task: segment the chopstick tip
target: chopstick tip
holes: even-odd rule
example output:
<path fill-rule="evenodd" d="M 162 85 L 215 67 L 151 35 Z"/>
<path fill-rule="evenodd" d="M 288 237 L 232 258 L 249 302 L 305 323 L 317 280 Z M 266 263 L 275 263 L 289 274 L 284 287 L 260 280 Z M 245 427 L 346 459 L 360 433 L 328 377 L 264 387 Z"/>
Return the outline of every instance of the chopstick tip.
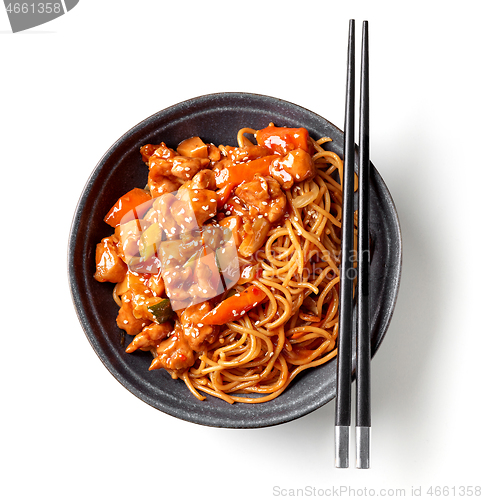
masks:
<path fill-rule="evenodd" d="M 335 467 L 340 468 L 349 468 L 349 442 L 350 426 L 340 426 L 336 425 L 335 428 Z"/>
<path fill-rule="evenodd" d="M 370 467 L 371 427 L 360 426 L 356 426 L 356 468 L 361 469 L 369 469 Z"/>

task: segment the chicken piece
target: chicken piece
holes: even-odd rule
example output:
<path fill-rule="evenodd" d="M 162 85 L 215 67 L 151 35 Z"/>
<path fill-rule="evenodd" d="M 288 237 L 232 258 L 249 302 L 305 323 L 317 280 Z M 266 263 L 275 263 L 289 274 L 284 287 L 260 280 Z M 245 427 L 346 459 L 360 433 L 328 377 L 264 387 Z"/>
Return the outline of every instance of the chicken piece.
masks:
<path fill-rule="evenodd" d="M 118 327 L 126 331 L 127 334 L 132 335 L 136 335 L 140 333 L 143 329 L 149 322 L 144 318 L 136 318 L 133 313 L 133 303 L 132 299 L 133 297 L 132 293 L 129 289 L 121 298 L 122 304 L 119 310 L 118 315 L 116 320 Z"/>
<path fill-rule="evenodd" d="M 163 195 L 156 197 L 153 203 L 153 208 L 156 213 L 151 215 L 150 220 L 157 223 L 163 231 L 166 238 L 171 239 L 178 237 L 181 229 L 173 213 L 173 206 L 179 202 L 179 199 L 174 195 L 177 193 L 164 193 Z"/>
<path fill-rule="evenodd" d="M 286 208 L 286 195 L 281 191 L 279 183 L 269 176 L 266 177 L 256 174 L 253 180 L 243 184 L 236 189 L 235 195 L 247 205 L 256 209 L 256 214 L 250 213 L 253 218 L 257 217 L 261 215 L 267 218 L 269 222 L 274 222 L 278 220 L 284 215 Z"/>
<path fill-rule="evenodd" d="M 149 161 L 151 157 L 161 158 L 168 159 L 176 156 L 176 152 L 170 148 L 167 147 L 165 143 L 161 143 L 157 145 L 151 144 L 147 144 L 141 147 L 140 150 L 142 157 L 143 161 L 149 166 Z"/>
<path fill-rule="evenodd" d="M 216 192 L 208 189 L 193 189 L 185 184 L 180 189 L 178 193 L 179 198 L 186 203 L 189 203 L 194 213 L 198 225 L 201 226 L 209 219 L 217 214 L 217 196 Z"/>
<path fill-rule="evenodd" d="M 138 349 L 143 350 L 149 350 L 158 346 L 161 341 L 165 339 L 174 328 L 172 322 L 168 321 L 160 324 L 152 323 L 144 327 L 142 331 L 138 334 L 135 337 L 126 349 L 126 353 L 132 353 Z"/>
<path fill-rule="evenodd" d="M 270 150 L 264 146 L 256 145 L 248 146 L 241 147 L 225 147 L 225 150 L 230 160 L 235 163 L 240 162 L 245 162 L 249 161 L 269 155 L 273 154 L 271 150 Z"/>
<path fill-rule="evenodd" d="M 221 160 L 214 162 L 212 166 L 212 170 L 215 175 L 216 185 L 217 188 L 222 188 L 227 185 L 229 181 L 227 173 L 229 167 L 233 165 L 232 161 L 228 157 L 223 157 Z"/>
<path fill-rule="evenodd" d="M 170 300 L 173 308 L 176 310 L 185 308 L 191 302 L 192 298 L 189 293 L 189 286 L 187 286 L 193 282 L 192 276 L 193 272 L 190 266 L 184 267 L 180 265 L 173 265 L 173 267 L 164 268 L 162 273 L 163 279 L 166 285 L 166 293 Z"/>
<path fill-rule="evenodd" d="M 118 239 L 113 235 L 100 240 L 102 241 L 96 246 L 96 271 L 93 277 L 100 282 L 107 282 L 118 283 L 124 280 L 128 268 L 119 255 L 118 248 Z"/>
<path fill-rule="evenodd" d="M 153 155 L 149 159 L 148 165 L 149 167 L 150 173 L 149 175 L 155 179 L 161 177 L 171 176 L 171 172 L 173 165 L 173 161 L 170 159 L 161 158 Z"/>
<path fill-rule="evenodd" d="M 142 160 L 147 164 L 149 163 L 149 158 L 152 156 L 156 149 L 160 147 L 160 145 L 146 144 L 140 148 L 140 152 L 142 156 Z"/>
<path fill-rule="evenodd" d="M 214 190 L 216 187 L 215 175 L 213 171 L 208 169 L 203 169 L 196 174 L 193 178 L 189 186 L 193 189 L 205 189 Z"/>
<path fill-rule="evenodd" d="M 182 156 L 194 158 L 208 158 L 208 145 L 203 142 L 199 137 L 195 136 L 187 139 L 183 141 L 178 145 L 177 150 L 178 154 Z"/>
<path fill-rule="evenodd" d="M 129 264 L 134 256 L 138 255 L 139 247 L 139 242 L 142 232 L 150 225 L 146 221 L 138 219 L 134 219 L 120 225 L 115 228 L 115 235 L 118 240 L 117 249 L 119 257 L 127 264 Z"/>
<path fill-rule="evenodd" d="M 174 157 L 177 153 L 175 151 L 165 145 L 165 143 L 161 143 L 157 145 L 147 144 L 141 147 L 140 150 L 142 157 L 143 161 L 149 166 L 149 159 L 154 155 L 159 158 L 163 158 L 166 159 Z"/>
<path fill-rule="evenodd" d="M 209 325 L 203 325 L 201 320 L 212 308 L 209 302 L 205 301 L 191 306 L 185 309 L 180 316 L 180 323 L 182 327 L 184 336 L 193 350 L 198 352 L 203 349 L 203 344 L 212 343 L 215 339 L 217 332 L 213 326 Z"/>
<path fill-rule="evenodd" d="M 220 149 L 214 145 L 209 143 L 208 148 L 208 156 L 211 161 L 215 162 L 220 160 L 222 155 Z"/>
<path fill-rule="evenodd" d="M 167 193 L 176 192 L 182 184 L 181 180 L 175 177 L 169 176 L 159 175 L 150 171 L 148 178 L 148 187 L 153 198 L 155 198 Z"/>
<path fill-rule="evenodd" d="M 203 226 L 202 231 L 202 242 L 209 248 L 214 251 L 222 246 L 224 242 L 224 235 L 225 237 L 224 228 L 216 224 L 208 224 Z"/>
<path fill-rule="evenodd" d="M 274 160 L 270 166 L 270 175 L 279 182 L 281 186 L 285 189 L 291 188 L 294 182 L 301 182 L 305 180 L 311 179 L 315 176 L 316 170 L 311 155 L 304 150 L 299 148 L 291 151 L 280 159 Z"/>
<path fill-rule="evenodd" d="M 193 158 L 181 156 L 177 156 L 172 159 L 172 164 L 171 173 L 172 175 L 185 181 L 192 179 L 195 174 L 203 168 L 209 164 L 210 160 L 207 158 Z"/>
<path fill-rule="evenodd" d="M 162 269 L 160 266 L 156 274 L 150 275 L 148 282 L 148 288 L 152 291 L 153 295 L 158 297 L 162 296 L 165 290 L 165 285 L 162 276 Z"/>
<path fill-rule="evenodd" d="M 191 285 L 188 291 L 191 298 L 190 304 L 200 299 L 206 300 L 217 296 L 223 293 L 223 284 L 220 277 L 214 252 L 210 252 L 205 255 L 202 252 L 196 259 L 193 264 L 193 276 L 191 281 Z"/>
<path fill-rule="evenodd" d="M 184 370 L 190 367 L 194 364 L 195 359 L 193 351 L 190 346 L 187 339 L 183 333 L 183 327 L 177 322 L 174 331 L 170 337 L 159 344 L 156 350 L 157 352 L 157 356 L 152 362 L 148 370 L 153 370 L 163 368 L 170 370 Z"/>

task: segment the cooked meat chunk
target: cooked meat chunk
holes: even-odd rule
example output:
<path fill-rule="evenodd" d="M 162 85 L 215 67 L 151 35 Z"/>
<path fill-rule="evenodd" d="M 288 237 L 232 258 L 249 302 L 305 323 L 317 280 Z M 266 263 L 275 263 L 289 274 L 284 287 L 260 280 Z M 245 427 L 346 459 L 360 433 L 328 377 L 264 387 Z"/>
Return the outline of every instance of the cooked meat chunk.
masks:
<path fill-rule="evenodd" d="M 194 175 L 198 173 L 202 168 L 206 167 L 210 160 L 207 158 L 193 158 L 181 156 L 176 156 L 171 160 L 172 162 L 171 174 L 176 177 L 185 181 L 192 179 Z"/>
<path fill-rule="evenodd" d="M 193 189 L 205 189 L 214 190 L 216 187 L 215 175 L 213 171 L 208 169 L 203 169 L 196 174 L 193 178 L 191 183 L 189 187 Z"/>
<path fill-rule="evenodd" d="M 253 160 L 265 156 L 273 154 L 269 149 L 264 146 L 256 145 L 248 146 L 241 147 L 225 147 L 225 150 L 228 156 L 228 158 L 234 162 L 244 162 Z"/>
<path fill-rule="evenodd" d="M 173 333 L 170 337 L 159 344 L 156 351 L 158 355 L 151 364 L 149 370 L 164 368 L 170 370 L 183 370 L 192 366 L 195 360 L 193 352 L 185 336 L 184 337 L 182 326 L 177 322 Z"/>
<path fill-rule="evenodd" d="M 209 219 L 215 216 L 217 211 L 217 195 L 215 191 L 204 189 L 193 189 L 184 185 L 183 185 L 178 194 L 180 200 L 185 203 L 189 203 L 194 214 L 198 225 L 201 226 Z"/>
<path fill-rule="evenodd" d="M 163 163 L 163 167 L 154 167 L 150 171 L 148 178 L 148 187 L 150 191 L 153 198 L 158 197 L 166 193 L 176 192 L 183 182 L 179 179 L 170 175 L 164 175 L 165 167 Z M 171 168 L 172 164 L 167 162 Z"/>
<path fill-rule="evenodd" d="M 158 346 L 161 341 L 166 338 L 173 329 L 173 323 L 168 321 L 160 324 L 152 323 L 144 327 L 144 329 L 138 334 L 136 336 L 126 349 L 126 353 L 132 353 L 138 349 L 143 350 L 149 350 Z"/>
<path fill-rule="evenodd" d="M 311 155 L 302 149 L 294 149 L 288 153 L 279 160 L 275 160 L 270 166 L 270 175 L 279 182 L 281 186 L 285 189 L 291 188 L 294 182 L 301 182 L 312 178 L 315 176 L 316 170 Z"/>
<path fill-rule="evenodd" d="M 177 153 L 171 149 L 167 147 L 165 143 L 161 143 L 157 145 L 148 144 L 141 147 L 140 150 L 142 157 L 143 161 L 147 164 L 149 164 L 149 160 L 153 155 L 157 157 L 166 159 L 174 157 Z"/>
<path fill-rule="evenodd" d="M 150 172 L 150 176 L 154 178 L 168 176 L 170 176 L 173 163 L 171 160 L 154 156 L 151 156 L 148 163 Z"/>
<path fill-rule="evenodd" d="M 269 176 L 266 177 L 256 174 L 253 180 L 245 183 L 238 187 L 235 192 L 237 197 L 250 207 L 256 208 L 256 214 L 249 213 L 253 216 L 261 215 L 267 218 L 270 222 L 275 222 L 281 218 L 285 212 L 286 206 L 286 195 L 281 191 L 279 183 Z"/>
<path fill-rule="evenodd" d="M 117 238 L 114 236 L 110 236 L 101 240 L 101 243 L 97 244 L 96 249 L 96 270 L 94 277 L 97 281 L 117 283 L 123 280 L 127 271 L 127 267 L 119 255 L 117 246 L 118 242 Z"/>
<path fill-rule="evenodd" d="M 199 137 L 195 136 L 190 138 L 183 141 L 178 145 L 177 150 L 178 154 L 186 157 L 199 158 L 208 158 L 208 145 L 203 142 Z"/>
<path fill-rule="evenodd" d="M 209 302 L 205 301 L 191 306 L 185 309 L 180 316 L 180 322 L 183 329 L 183 333 L 187 340 L 191 348 L 195 351 L 200 351 L 205 342 L 212 343 L 214 339 L 215 333 L 214 327 L 209 325 L 202 325 L 201 320 L 212 308 Z"/>
<path fill-rule="evenodd" d="M 132 298 L 133 296 L 131 290 L 130 290 L 124 294 L 121 299 L 122 301 L 122 305 L 120 309 L 116 320 L 118 327 L 126 331 L 127 334 L 132 335 L 136 335 L 142 331 L 144 327 L 148 324 L 148 320 L 141 318 L 136 318 L 133 313 L 133 303 Z"/>

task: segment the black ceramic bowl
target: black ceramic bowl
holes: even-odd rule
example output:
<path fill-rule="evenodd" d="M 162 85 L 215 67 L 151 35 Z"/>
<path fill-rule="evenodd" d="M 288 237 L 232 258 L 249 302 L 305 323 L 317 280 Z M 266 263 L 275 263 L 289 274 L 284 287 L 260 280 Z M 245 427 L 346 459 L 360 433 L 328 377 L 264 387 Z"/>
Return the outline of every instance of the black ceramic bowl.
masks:
<path fill-rule="evenodd" d="M 103 222 L 103 217 L 119 197 L 134 187 L 145 187 L 148 171 L 138 151 L 143 144 L 164 142 L 174 148 L 185 138 L 199 136 L 208 143 L 236 145 L 236 134 L 241 127 L 263 128 L 273 121 L 277 126 L 306 127 L 313 138 L 328 136 L 334 140 L 326 147 L 343 156 L 343 133 L 328 121 L 308 110 L 276 98 L 246 93 L 223 93 L 203 96 L 180 103 L 157 113 L 137 125 L 120 138 L 105 154 L 88 180 L 77 207 L 70 234 L 68 268 L 72 296 L 78 316 L 89 341 L 103 363 L 116 379 L 141 400 L 170 415 L 195 423 L 212 426 L 232 428 L 255 428 L 275 425 L 301 417 L 324 405 L 335 397 L 336 377 L 336 359 L 322 366 L 302 372 L 287 390 L 274 400 L 260 404 L 227 403 L 211 396 L 201 402 L 192 396 L 182 381 L 172 379 L 165 370 L 147 371 L 152 358 L 148 352 L 125 353 L 120 341 L 120 331 L 116 325 L 117 306 L 112 299 L 113 284 L 96 282 L 93 277 L 95 270 L 95 246 L 102 238 L 112 233 L 112 229 Z M 370 232 L 374 248 L 371 265 L 372 355 L 376 352 L 386 332 L 394 309 L 399 286 L 401 267 L 401 235 L 395 207 L 390 194 L 380 175 L 374 167 L 371 182 Z"/>

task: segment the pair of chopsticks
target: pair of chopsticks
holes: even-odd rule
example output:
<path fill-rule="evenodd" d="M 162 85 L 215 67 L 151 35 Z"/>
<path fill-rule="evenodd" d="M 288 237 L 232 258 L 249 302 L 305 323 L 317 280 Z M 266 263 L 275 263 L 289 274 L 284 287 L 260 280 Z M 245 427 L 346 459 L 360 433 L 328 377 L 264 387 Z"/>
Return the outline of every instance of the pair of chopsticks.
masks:
<path fill-rule="evenodd" d="M 353 280 L 357 274 L 356 371 L 356 467 L 366 469 L 370 467 L 371 412 L 370 395 L 370 373 L 371 351 L 369 304 L 369 182 L 371 165 L 369 159 L 369 72 L 368 49 L 368 22 L 364 20 L 362 28 L 362 43 L 359 124 L 358 246 L 357 251 L 357 268 L 354 267 L 355 258 L 354 249 L 354 159 L 355 153 L 354 130 L 355 70 L 355 21 L 350 19 L 349 30 L 344 146 L 343 195 L 342 232 L 342 256 L 340 278 L 340 308 L 335 429 L 335 466 L 341 468 L 349 468 L 349 440 L 351 421 L 352 345 L 353 317 Z"/>

